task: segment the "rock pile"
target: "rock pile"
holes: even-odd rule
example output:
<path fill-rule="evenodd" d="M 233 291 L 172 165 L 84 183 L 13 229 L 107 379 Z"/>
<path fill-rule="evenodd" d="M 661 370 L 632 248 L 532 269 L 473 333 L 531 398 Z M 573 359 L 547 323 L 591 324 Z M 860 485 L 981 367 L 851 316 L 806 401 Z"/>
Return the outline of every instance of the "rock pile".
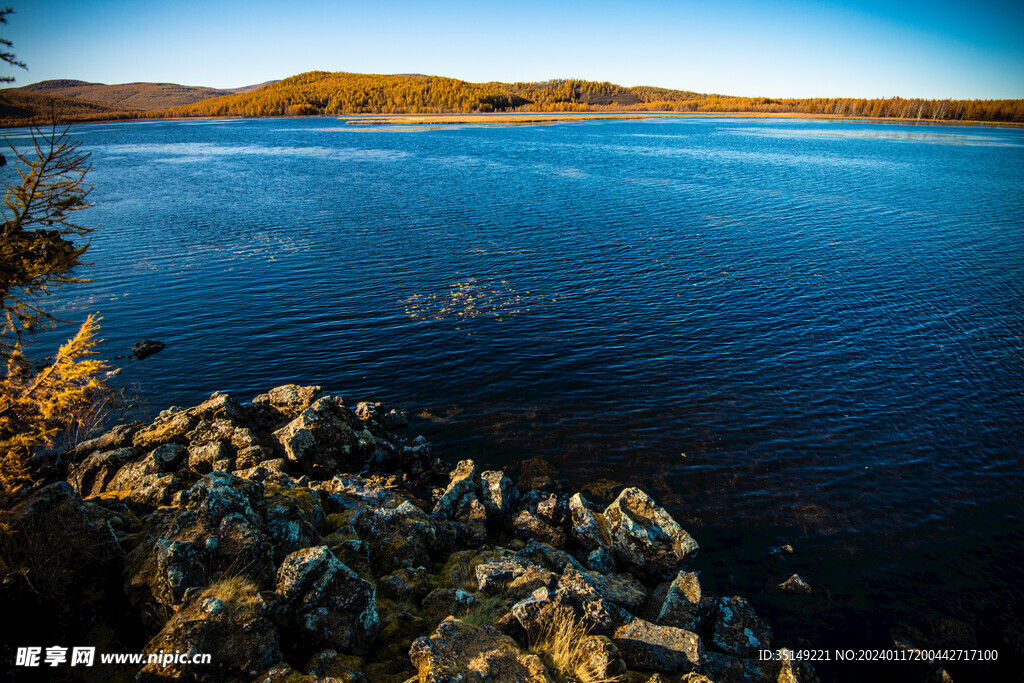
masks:
<path fill-rule="evenodd" d="M 47 513 L 49 541 L 97 550 L 75 555 L 68 577 L 117 576 L 119 590 L 82 580 L 101 594 L 90 613 L 110 614 L 108 647 L 137 641 L 143 653 L 210 653 L 209 665 L 146 663 L 137 680 L 482 682 L 545 681 L 812 681 L 813 670 L 780 660 L 769 630 L 742 596 L 711 597 L 702 591 L 699 575 L 686 570 L 699 544 L 641 489 L 627 488 L 603 509 L 581 496 L 542 490 L 521 491 L 502 471 L 484 471 L 467 459 L 448 471 L 423 438 L 406 439 L 392 431 L 406 422 L 402 413 L 365 402 L 352 407 L 315 387 L 287 385 L 256 397 L 246 406 L 221 393 L 193 408 L 165 410 L 152 424 L 123 425 L 64 454 L 64 480 L 27 492 L 0 520 L 27 541 Z M 25 599 L 18 589 L 40 570 L 27 555 L 21 568 L 6 564 L 0 603 L 5 613 Z M 14 634 L 4 636 L 10 647 L 33 644 Z M 128 617 L 111 613 L 114 604 L 131 604 Z M 775 651 L 774 659 L 762 661 L 761 651 Z"/>

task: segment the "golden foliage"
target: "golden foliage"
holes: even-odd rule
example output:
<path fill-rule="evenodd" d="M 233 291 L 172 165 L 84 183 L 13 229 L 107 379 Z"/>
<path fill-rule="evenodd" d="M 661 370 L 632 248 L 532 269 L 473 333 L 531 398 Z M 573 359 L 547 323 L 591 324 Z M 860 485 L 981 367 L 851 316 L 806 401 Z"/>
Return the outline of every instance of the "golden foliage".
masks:
<path fill-rule="evenodd" d="M 251 117 L 305 115 L 528 112 L 656 111 L 682 113 L 774 113 L 909 119 L 907 120 L 1024 122 L 1024 100 L 953 100 L 824 98 L 778 99 L 763 97 L 735 97 L 645 86 L 625 87 L 607 82 L 561 79 L 532 83 L 472 83 L 450 78 L 414 75 L 377 75 L 315 71 L 301 74 L 249 92 L 209 99 L 163 112 L 165 116 Z"/>
<path fill-rule="evenodd" d="M 611 83 L 570 79 L 556 79 L 542 82 L 474 83 L 439 76 L 366 74 L 311 71 L 242 93 L 230 94 L 207 88 L 142 83 L 107 86 L 68 81 L 0 91 L 0 124 L 19 125 L 45 115 L 45 98 L 33 90 L 46 86 L 48 92 L 73 95 L 84 99 L 61 98 L 67 105 L 66 118 L 77 121 L 164 117 L 256 117 L 322 115 L 526 112 L 601 112 L 756 113 L 884 118 L 919 121 L 957 121 L 1024 122 L 1024 100 L 936 100 L 892 98 L 799 98 L 739 97 L 646 86 L 625 87 Z M 158 110 L 176 101 L 187 104 Z"/>
<path fill-rule="evenodd" d="M 104 363 L 93 358 L 99 319 L 90 314 L 73 338 L 63 344 L 50 366 L 33 374 L 17 346 L 7 361 L 7 377 L 0 381 L 0 493 L 14 491 L 29 480 L 28 461 L 33 450 L 50 445 L 60 431 L 81 425 L 105 389 L 98 378 L 105 368 Z"/>

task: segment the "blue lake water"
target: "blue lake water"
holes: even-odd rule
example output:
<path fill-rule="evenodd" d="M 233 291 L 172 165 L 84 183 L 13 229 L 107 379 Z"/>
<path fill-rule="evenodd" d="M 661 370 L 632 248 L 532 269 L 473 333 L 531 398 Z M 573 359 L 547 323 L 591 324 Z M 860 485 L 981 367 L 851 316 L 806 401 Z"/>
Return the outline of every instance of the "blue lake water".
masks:
<path fill-rule="evenodd" d="M 139 338 L 162 340 L 168 348 L 143 362 L 127 362 L 120 378 L 151 413 L 223 390 L 243 400 L 281 382 L 316 383 L 351 400 L 380 399 L 416 414 L 411 429 L 429 436 L 442 456 L 515 469 L 525 458 L 544 457 L 567 489 L 633 484 L 647 489 L 697 537 L 708 593 L 745 595 L 774 623 L 779 643 L 808 647 L 879 647 L 908 632 L 923 643 L 969 642 L 999 649 L 1004 665 L 1024 656 L 1024 502 L 1024 130 L 792 120 L 717 119 L 580 122 L 516 127 L 387 128 L 315 118 L 99 124 L 72 128 L 94 163 L 90 283 L 59 289 L 52 304 L 66 318 L 101 312 L 105 355 L 124 354 Z M 774 586 L 795 571 L 816 587 L 810 599 L 782 595 Z M 876 675 L 880 668 L 836 667 L 837 677 Z M 784 542 L 795 547 L 792 557 L 769 553 Z M 26 141 L 16 129 L 7 135 L 16 146 Z"/>

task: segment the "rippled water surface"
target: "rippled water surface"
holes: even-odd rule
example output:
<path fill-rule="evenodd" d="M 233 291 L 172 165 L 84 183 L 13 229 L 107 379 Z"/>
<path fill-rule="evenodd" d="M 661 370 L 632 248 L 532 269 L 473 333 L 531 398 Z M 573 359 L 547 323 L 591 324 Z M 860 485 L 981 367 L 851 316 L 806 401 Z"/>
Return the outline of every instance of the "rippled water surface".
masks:
<path fill-rule="evenodd" d="M 924 643 L 970 643 L 999 648 L 1005 664 L 1022 655 L 1024 384 L 1024 131 L 774 120 L 642 120 L 508 127 L 394 128 L 344 125 L 330 118 L 85 125 L 72 130 L 94 159 L 90 283 L 59 291 L 55 298 L 65 317 L 100 311 L 107 356 L 121 354 L 142 337 L 166 342 L 166 351 L 127 368 L 120 378 L 154 411 L 225 390 L 242 399 L 284 382 L 317 383 L 352 400 L 380 399 L 418 414 L 412 429 L 430 436 L 442 454 L 509 468 L 541 455 L 568 489 L 589 485 L 597 500 L 627 482 L 647 489 L 695 533 L 709 592 L 746 594 L 775 625 L 779 642 L 808 647 L 876 647 L 906 633 Z M 795 571 L 816 587 L 811 598 L 784 596 L 773 587 Z M 839 677 L 876 675 L 880 668 L 836 668 Z M 792 557 L 769 553 L 784 542 L 795 547 Z M 950 664 L 969 679 L 980 670 Z"/>

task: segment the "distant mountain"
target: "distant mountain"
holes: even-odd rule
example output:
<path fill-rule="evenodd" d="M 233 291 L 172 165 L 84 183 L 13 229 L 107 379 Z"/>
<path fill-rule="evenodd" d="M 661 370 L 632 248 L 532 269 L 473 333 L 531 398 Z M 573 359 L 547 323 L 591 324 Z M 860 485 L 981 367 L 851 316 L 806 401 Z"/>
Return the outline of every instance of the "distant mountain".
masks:
<path fill-rule="evenodd" d="M 111 85 L 72 80 L 50 80 L 12 89 L 24 92 L 74 98 L 107 104 L 123 111 L 157 111 L 178 106 L 191 104 L 208 98 L 232 94 L 233 91 L 168 83 L 131 83 Z"/>
<path fill-rule="evenodd" d="M 44 94 L 9 88 L 0 90 L 0 126 L 26 125 L 34 121 L 41 122 L 48 119 L 52 108 L 63 121 L 79 121 L 124 118 L 126 114 L 109 104 L 48 94 Z"/>

